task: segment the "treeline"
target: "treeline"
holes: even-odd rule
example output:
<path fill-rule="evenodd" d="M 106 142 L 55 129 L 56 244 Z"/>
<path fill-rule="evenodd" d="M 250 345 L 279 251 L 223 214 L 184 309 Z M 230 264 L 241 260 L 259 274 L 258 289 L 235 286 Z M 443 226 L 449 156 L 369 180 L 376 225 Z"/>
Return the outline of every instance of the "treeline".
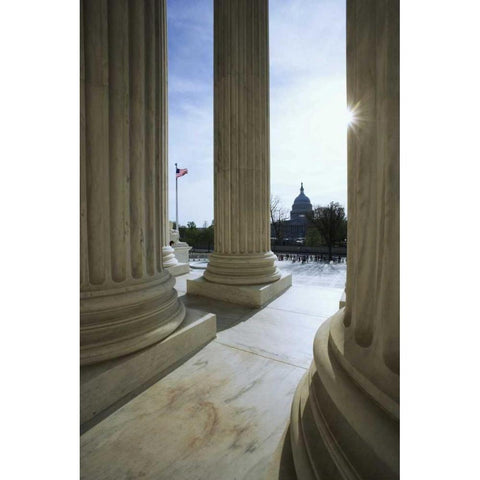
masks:
<path fill-rule="evenodd" d="M 214 249 L 214 227 L 213 220 L 211 225 L 209 227 L 205 221 L 203 227 L 197 227 L 194 221 L 189 221 L 186 226 L 180 226 L 179 228 L 180 240 L 185 242 L 196 249 L 202 249 L 210 251 Z"/>
<path fill-rule="evenodd" d="M 347 237 L 347 219 L 343 206 L 336 202 L 331 202 L 326 206 L 316 206 L 313 210 L 312 214 L 308 215 L 309 225 L 305 241 L 305 245 L 314 247 L 323 245 L 327 246 L 330 258 L 334 247 L 346 247 Z"/>

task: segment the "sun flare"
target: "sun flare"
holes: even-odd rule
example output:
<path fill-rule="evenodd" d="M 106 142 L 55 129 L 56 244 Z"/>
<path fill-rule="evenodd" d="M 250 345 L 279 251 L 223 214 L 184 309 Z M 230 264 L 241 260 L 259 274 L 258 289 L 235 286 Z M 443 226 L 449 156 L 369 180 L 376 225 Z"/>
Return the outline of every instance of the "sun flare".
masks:
<path fill-rule="evenodd" d="M 348 127 L 354 124 L 355 122 L 355 115 L 353 111 L 349 108 L 347 106 L 346 113 L 346 126 Z"/>

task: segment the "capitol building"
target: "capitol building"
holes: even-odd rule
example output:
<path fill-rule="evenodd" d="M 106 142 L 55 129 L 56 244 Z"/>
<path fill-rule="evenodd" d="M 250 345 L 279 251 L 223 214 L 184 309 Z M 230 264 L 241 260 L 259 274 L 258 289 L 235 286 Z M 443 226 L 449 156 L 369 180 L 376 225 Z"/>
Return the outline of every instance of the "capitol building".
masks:
<path fill-rule="evenodd" d="M 308 227 L 310 223 L 309 216 L 313 214 L 313 208 L 310 200 L 304 193 L 303 181 L 300 188 L 300 193 L 294 200 L 290 214 L 290 219 L 282 222 L 278 229 L 281 229 L 281 234 L 282 238 L 280 239 L 273 225 L 271 225 L 271 233 L 272 239 L 275 238 L 283 243 L 287 242 L 289 243 L 304 242 L 306 237 Z"/>

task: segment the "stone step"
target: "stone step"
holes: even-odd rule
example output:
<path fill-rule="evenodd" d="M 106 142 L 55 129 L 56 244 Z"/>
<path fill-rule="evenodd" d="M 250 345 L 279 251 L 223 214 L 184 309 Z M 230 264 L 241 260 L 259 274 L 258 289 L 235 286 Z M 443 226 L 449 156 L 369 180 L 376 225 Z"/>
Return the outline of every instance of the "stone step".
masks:
<path fill-rule="evenodd" d="M 135 353 L 119 358 L 81 368 L 80 375 L 81 417 L 81 433 L 83 433 L 136 396 L 196 353 L 216 336 L 216 315 L 193 309 L 187 309 L 187 313 L 183 322 L 175 332 L 162 341 Z"/>

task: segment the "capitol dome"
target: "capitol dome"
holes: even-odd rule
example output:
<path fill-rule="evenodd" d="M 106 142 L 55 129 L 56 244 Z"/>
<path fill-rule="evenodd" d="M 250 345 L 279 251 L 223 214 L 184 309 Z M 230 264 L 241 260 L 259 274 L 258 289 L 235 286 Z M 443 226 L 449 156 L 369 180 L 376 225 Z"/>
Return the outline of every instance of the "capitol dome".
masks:
<path fill-rule="evenodd" d="M 301 184 L 300 193 L 295 199 L 290 213 L 290 217 L 292 221 L 299 221 L 306 222 L 306 214 L 313 212 L 313 208 L 309 198 L 304 194 L 303 181 Z"/>

